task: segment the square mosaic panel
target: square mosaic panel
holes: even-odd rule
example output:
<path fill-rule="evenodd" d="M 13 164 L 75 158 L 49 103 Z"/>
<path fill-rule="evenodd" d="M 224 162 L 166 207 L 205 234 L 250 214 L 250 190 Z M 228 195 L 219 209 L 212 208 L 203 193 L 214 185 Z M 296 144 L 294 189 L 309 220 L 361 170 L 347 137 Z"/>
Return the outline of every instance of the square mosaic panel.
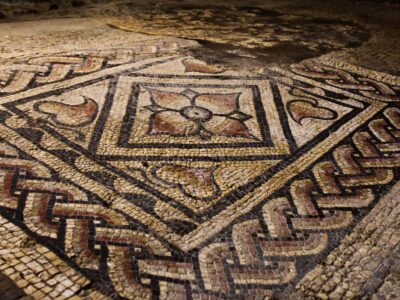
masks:
<path fill-rule="evenodd" d="M 348 66 L 335 66 L 315 61 L 282 69 L 272 69 L 261 75 L 247 74 L 221 69 L 189 57 L 167 52 L 183 45 L 163 43 L 129 50 L 65 53 L 19 62 L 1 77 L 0 97 L 1 111 L 0 118 L 2 199 L 0 203 L 0 214 L 53 251 L 89 279 L 104 283 L 103 293 L 117 295 L 122 298 L 180 297 L 197 298 L 211 297 L 232 298 L 271 296 L 273 291 L 295 283 L 333 248 L 343 237 L 376 203 L 383 191 L 391 187 L 398 179 L 400 126 L 399 83 L 379 81 L 366 71 Z"/>

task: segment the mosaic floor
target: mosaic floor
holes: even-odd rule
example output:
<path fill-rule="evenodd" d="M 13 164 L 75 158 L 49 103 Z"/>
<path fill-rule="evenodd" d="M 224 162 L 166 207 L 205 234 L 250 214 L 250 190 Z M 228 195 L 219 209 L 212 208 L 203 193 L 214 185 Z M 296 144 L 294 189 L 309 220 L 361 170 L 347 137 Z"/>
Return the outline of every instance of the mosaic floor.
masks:
<path fill-rule="evenodd" d="M 343 63 L 316 58 L 286 67 L 266 69 L 261 75 L 234 71 L 176 52 L 182 48 L 193 47 L 195 42 L 159 39 L 126 48 L 70 51 L 25 57 L 0 68 L 0 233 L 0 273 L 20 288 L 15 297 L 42 299 L 267 299 L 289 291 L 311 290 L 311 297 L 326 299 L 320 292 L 322 285 L 330 299 L 354 298 L 365 282 L 378 269 L 373 257 L 387 254 L 399 244 L 400 236 L 393 228 L 399 208 L 394 205 L 398 200 L 400 170 L 400 79 Z M 354 267 L 350 272 L 340 272 L 346 263 Z M 377 223 L 368 231 L 370 219 L 378 219 Z M 391 227 L 378 222 L 392 222 Z"/>

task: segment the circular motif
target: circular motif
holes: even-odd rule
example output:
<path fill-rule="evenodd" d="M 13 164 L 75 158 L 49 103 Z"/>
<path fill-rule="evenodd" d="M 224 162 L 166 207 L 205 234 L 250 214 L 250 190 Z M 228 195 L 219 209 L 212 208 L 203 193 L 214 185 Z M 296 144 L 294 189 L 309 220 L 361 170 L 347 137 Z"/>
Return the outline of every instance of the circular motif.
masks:
<path fill-rule="evenodd" d="M 188 106 L 190 107 L 186 107 L 182 108 L 181 113 L 184 117 L 190 120 L 195 121 L 206 121 L 211 119 L 212 117 L 212 112 L 209 110 L 205 108 L 196 106 Z"/>

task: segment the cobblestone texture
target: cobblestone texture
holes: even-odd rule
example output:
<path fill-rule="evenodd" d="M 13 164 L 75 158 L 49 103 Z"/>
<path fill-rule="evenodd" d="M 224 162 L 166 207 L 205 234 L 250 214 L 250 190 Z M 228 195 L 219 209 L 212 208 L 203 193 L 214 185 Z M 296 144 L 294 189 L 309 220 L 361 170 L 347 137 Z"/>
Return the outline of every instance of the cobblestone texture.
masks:
<path fill-rule="evenodd" d="M 340 246 L 330 253 L 324 263 L 319 265 L 302 279 L 296 288 L 301 298 L 340 299 L 374 299 L 392 299 L 398 287 L 398 280 L 396 283 L 396 273 L 399 261 L 398 255 L 400 239 L 399 230 L 399 217 L 400 211 L 398 186 L 393 191 L 387 194 L 375 208 L 349 235 L 345 237 Z"/>

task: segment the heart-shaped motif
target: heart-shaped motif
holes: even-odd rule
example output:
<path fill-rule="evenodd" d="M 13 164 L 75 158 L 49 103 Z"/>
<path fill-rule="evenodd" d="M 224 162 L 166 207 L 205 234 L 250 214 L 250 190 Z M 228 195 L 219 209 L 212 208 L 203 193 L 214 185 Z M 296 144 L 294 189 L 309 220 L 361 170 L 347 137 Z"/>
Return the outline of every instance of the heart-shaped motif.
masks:
<path fill-rule="evenodd" d="M 73 127 L 82 127 L 87 125 L 93 121 L 97 115 L 98 107 L 97 103 L 93 100 L 89 98 L 83 96 L 84 102 L 80 104 L 74 105 L 67 104 L 54 101 L 43 101 L 35 103 L 34 108 L 36 111 L 50 116 L 49 118 L 56 124 L 60 126 Z"/>
<path fill-rule="evenodd" d="M 223 72 L 223 71 L 220 67 L 213 65 L 208 64 L 202 61 L 190 58 L 188 58 L 183 60 L 182 59 L 182 63 L 185 67 L 185 72 L 191 72 L 204 73 L 215 74 Z"/>
<path fill-rule="evenodd" d="M 216 183 L 213 174 L 215 168 L 196 168 L 171 164 L 167 164 L 156 168 L 152 172 L 156 178 L 169 185 L 177 187 L 184 194 L 191 198 L 198 200 L 211 200 L 216 198 L 221 192 L 219 187 Z"/>
<path fill-rule="evenodd" d="M 323 120 L 333 120 L 337 118 L 337 112 L 329 108 L 319 106 L 317 101 L 313 99 L 309 99 L 305 100 L 292 100 L 287 103 L 287 108 L 290 115 L 295 122 L 301 124 L 302 120 L 308 118 L 318 119 Z"/>

